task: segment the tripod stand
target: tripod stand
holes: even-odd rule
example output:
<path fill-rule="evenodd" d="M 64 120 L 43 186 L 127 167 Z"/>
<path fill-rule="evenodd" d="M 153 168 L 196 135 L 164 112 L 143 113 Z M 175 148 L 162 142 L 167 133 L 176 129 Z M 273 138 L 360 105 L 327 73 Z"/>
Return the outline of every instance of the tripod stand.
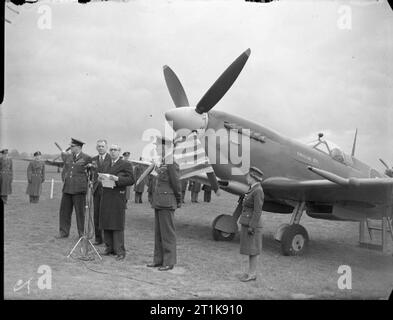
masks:
<path fill-rule="evenodd" d="M 89 168 L 87 168 L 88 188 L 86 198 L 85 212 L 84 223 L 84 230 L 83 234 L 79 239 L 68 255 L 67 257 L 68 259 L 80 243 L 81 245 L 81 254 L 78 258 L 85 261 L 90 260 L 94 260 L 94 256 L 89 255 L 89 251 L 91 253 L 90 246 L 102 261 L 102 258 L 95 247 L 92 243 L 90 239 L 92 239 L 93 235 L 94 224 L 92 216 L 93 198 L 93 187 L 92 170 Z"/>

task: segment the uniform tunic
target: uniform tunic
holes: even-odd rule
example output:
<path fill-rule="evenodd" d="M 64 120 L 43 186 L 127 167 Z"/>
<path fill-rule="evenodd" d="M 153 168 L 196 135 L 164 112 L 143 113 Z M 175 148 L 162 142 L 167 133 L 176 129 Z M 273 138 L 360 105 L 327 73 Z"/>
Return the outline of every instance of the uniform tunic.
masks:
<path fill-rule="evenodd" d="M 43 161 L 40 161 L 34 160 L 29 163 L 27 170 L 27 176 L 28 184 L 27 188 L 26 193 L 27 194 L 31 196 L 40 196 L 42 191 L 42 184 L 45 180 L 45 165 Z"/>
<path fill-rule="evenodd" d="M 12 159 L 8 158 L 4 158 L 0 160 L 1 164 L 0 175 L 0 195 L 3 196 L 7 196 L 11 194 L 12 194 L 12 190 L 13 170 L 13 164 Z"/>
<path fill-rule="evenodd" d="M 82 236 L 84 231 L 84 222 L 87 184 L 86 164 L 91 163 L 91 157 L 81 152 L 77 156 L 72 154 L 62 153 L 62 157 L 64 164 L 62 175 L 64 182 L 62 191 L 63 193 L 60 206 L 59 223 L 60 235 L 64 237 L 68 237 L 71 225 L 71 220 L 73 208 L 75 208 L 77 227 L 79 236 Z"/>
<path fill-rule="evenodd" d="M 177 164 L 162 164 L 160 167 L 156 168 L 157 175 L 154 179 L 154 183 L 152 199 L 152 206 L 155 210 L 155 221 L 154 225 L 155 229 L 155 235 L 154 256 L 153 263 L 158 265 L 169 266 L 175 265 L 177 261 L 176 250 L 176 235 L 174 221 L 174 212 L 175 210 L 181 202 L 181 187 L 179 177 L 179 168 Z"/>
<path fill-rule="evenodd" d="M 260 183 L 255 183 L 251 188 L 245 195 L 242 203 L 243 209 L 239 219 L 239 223 L 241 224 L 240 241 L 240 253 L 246 255 L 259 255 L 262 250 L 262 228 L 263 226 L 261 217 L 264 198 L 263 190 Z M 248 234 L 248 228 L 250 227 L 254 229 L 254 234 L 252 235 Z"/>

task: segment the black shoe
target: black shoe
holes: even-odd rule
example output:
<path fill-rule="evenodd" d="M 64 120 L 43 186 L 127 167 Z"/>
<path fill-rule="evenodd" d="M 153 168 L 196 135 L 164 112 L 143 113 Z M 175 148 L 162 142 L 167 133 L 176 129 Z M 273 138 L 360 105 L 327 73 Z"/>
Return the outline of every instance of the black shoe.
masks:
<path fill-rule="evenodd" d="M 175 267 L 172 265 L 168 265 L 170 266 L 162 266 L 157 269 L 160 271 L 167 271 L 172 269 Z"/>
<path fill-rule="evenodd" d="M 116 260 L 119 261 L 126 259 L 125 258 L 125 254 L 119 254 L 121 255 L 117 255 Z"/>
<path fill-rule="evenodd" d="M 68 235 L 63 235 L 59 234 L 54 237 L 57 239 L 69 238 L 68 237 Z"/>
<path fill-rule="evenodd" d="M 92 244 L 96 245 L 100 245 L 104 242 L 102 241 L 97 241 L 97 240 Z"/>
<path fill-rule="evenodd" d="M 101 255 L 109 256 L 110 255 L 114 255 L 114 251 L 109 250 L 105 250 Z"/>
<path fill-rule="evenodd" d="M 156 267 L 161 267 L 162 265 L 163 264 L 153 263 L 149 263 L 151 264 L 147 264 L 147 267 L 155 268 Z"/>

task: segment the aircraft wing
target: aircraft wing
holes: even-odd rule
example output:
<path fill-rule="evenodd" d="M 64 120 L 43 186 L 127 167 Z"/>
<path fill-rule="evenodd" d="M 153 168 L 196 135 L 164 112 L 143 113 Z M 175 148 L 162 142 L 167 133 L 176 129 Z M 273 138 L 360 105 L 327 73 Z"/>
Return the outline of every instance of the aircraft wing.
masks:
<path fill-rule="evenodd" d="M 273 201 L 304 201 L 315 204 L 326 205 L 356 212 L 371 212 L 375 209 L 381 210 L 381 208 L 385 208 L 388 212 L 392 212 L 393 202 L 393 178 L 352 178 L 346 179 L 329 172 L 309 166 L 309 170 L 324 178 L 317 180 L 298 180 L 281 177 L 271 177 L 264 180 L 262 184 L 266 197 Z"/>

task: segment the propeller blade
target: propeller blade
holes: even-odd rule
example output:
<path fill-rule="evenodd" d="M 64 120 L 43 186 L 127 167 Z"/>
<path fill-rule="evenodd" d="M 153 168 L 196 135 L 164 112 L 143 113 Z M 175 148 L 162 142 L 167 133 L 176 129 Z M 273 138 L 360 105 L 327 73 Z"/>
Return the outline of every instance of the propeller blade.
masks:
<path fill-rule="evenodd" d="M 169 92 L 176 107 L 182 107 L 189 106 L 189 103 L 186 94 L 182 85 L 180 81 L 174 72 L 169 66 L 165 65 L 163 68 L 164 75 L 165 79 Z"/>
<path fill-rule="evenodd" d="M 251 51 L 252 50 L 248 49 L 240 55 L 221 75 L 209 89 L 201 99 L 198 103 L 196 107 L 196 111 L 200 114 L 207 112 L 212 109 L 225 94 L 229 89 L 237 78 L 242 70 L 250 55 Z"/>
<path fill-rule="evenodd" d="M 389 170 L 390 169 L 388 165 L 384 162 L 385 161 L 380 158 L 379 161 L 380 159 L 380 161 L 386 168 L 387 169 Z"/>

